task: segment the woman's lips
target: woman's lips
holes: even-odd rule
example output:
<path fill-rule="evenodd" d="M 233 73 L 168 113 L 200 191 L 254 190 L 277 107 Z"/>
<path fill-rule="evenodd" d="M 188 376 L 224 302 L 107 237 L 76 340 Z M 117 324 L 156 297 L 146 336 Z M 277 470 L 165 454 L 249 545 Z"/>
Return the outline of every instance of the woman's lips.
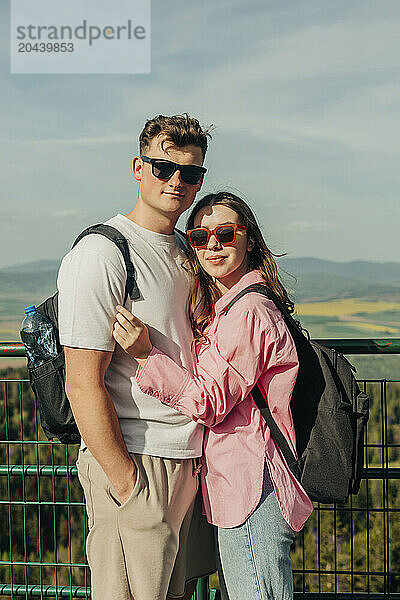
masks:
<path fill-rule="evenodd" d="M 169 195 L 173 197 L 179 198 L 183 198 L 184 196 L 184 194 L 179 192 L 164 192 L 165 195 Z"/>
<path fill-rule="evenodd" d="M 206 260 L 215 264 L 218 264 L 224 260 L 225 260 L 226 257 L 224 256 L 220 256 L 216 257 L 210 257 L 206 259 Z"/>

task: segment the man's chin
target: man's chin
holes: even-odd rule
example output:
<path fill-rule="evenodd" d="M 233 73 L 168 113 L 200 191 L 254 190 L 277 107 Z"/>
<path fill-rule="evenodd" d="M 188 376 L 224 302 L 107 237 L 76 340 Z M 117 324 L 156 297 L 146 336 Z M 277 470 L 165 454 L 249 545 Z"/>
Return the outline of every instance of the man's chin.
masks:
<path fill-rule="evenodd" d="M 172 200 L 170 199 L 167 201 L 164 200 L 159 208 L 162 213 L 172 215 L 178 215 L 178 216 L 184 212 L 191 206 L 192 202 L 189 204 L 186 199 L 176 198 L 176 200 Z"/>

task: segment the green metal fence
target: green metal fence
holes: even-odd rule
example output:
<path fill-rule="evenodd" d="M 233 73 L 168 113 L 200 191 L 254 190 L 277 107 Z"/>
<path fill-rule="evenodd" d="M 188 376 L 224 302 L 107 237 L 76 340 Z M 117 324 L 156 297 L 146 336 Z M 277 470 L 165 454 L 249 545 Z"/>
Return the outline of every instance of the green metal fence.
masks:
<path fill-rule="evenodd" d="M 20 373 L 10 372 L 0 379 L 0 596 L 7 598 L 90 598 L 90 576 L 85 556 L 85 542 L 87 531 L 85 507 L 75 465 L 77 446 L 67 446 L 47 440 L 40 429 L 36 403 L 28 382 Z M 375 379 L 360 382 L 371 398 L 371 414 L 365 441 L 366 467 L 360 493 L 344 505 L 315 505 L 315 510 L 302 533 L 298 535 L 292 555 L 296 598 L 400 598 L 400 381 Z M 400 354 L 400 339 L 383 340 L 322 340 L 325 344 L 350 354 Z M 22 344 L 0 343 L 0 356 L 25 356 Z M 208 579 L 198 583 L 194 598 L 205 600 L 215 598 L 215 589 L 209 589 Z"/>

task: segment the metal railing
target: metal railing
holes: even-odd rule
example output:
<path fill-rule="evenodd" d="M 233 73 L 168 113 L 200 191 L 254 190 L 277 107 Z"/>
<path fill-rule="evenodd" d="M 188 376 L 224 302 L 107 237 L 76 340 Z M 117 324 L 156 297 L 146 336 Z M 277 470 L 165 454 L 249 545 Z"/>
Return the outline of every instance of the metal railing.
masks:
<path fill-rule="evenodd" d="M 36 402 L 27 379 L 19 376 L 11 378 L 11 372 L 0 380 L 0 598 L 90 598 L 90 576 L 85 556 L 85 542 L 87 531 L 85 505 L 75 466 L 77 446 L 65 446 L 56 441 L 50 442 L 44 436 L 39 425 Z M 292 555 L 296 598 L 371 598 L 400 599 L 400 380 L 373 379 L 359 382 L 371 399 L 370 417 L 365 438 L 365 469 L 360 491 L 344 505 L 315 505 L 315 511 L 296 540 Z M 347 354 L 400 354 L 400 339 L 378 340 L 318 340 Z M 199 582 L 193 598 L 204 599 L 215 598 L 215 577 L 211 577 L 211 587 L 206 579 Z M 24 356 L 24 349 L 20 343 L 0 343 L 0 356 Z"/>

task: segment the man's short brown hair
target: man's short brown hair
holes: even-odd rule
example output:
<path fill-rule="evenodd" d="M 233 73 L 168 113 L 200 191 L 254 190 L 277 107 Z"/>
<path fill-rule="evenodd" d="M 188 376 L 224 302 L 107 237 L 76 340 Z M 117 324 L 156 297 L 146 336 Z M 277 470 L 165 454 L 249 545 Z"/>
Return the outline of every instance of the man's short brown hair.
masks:
<path fill-rule="evenodd" d="M 159 115 L 147 121 L 139 137 L 140 154 L 143 154 L 149 146 L 152 139 L 159 135 L 163 135 L 177 147 L 183 147 L 188 145 L 192 145 L 200 147 L 202 151 L 203 160 L 208 147 L 208 140 L 211 136 L 208 129 L 203 129 L 197 119 L 191 117 L 186 113 L 179 115 L 167 116 Z"/>

